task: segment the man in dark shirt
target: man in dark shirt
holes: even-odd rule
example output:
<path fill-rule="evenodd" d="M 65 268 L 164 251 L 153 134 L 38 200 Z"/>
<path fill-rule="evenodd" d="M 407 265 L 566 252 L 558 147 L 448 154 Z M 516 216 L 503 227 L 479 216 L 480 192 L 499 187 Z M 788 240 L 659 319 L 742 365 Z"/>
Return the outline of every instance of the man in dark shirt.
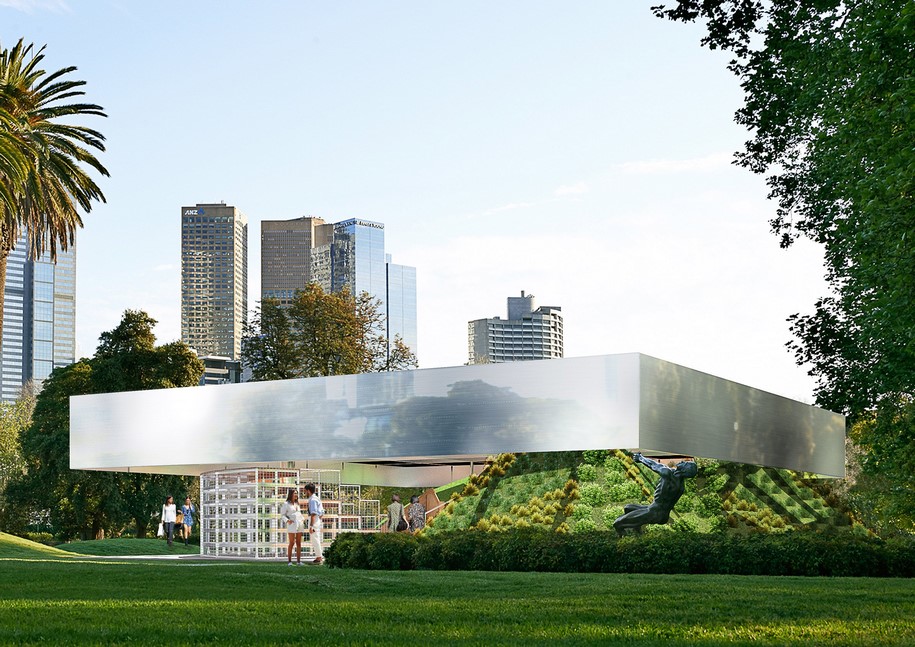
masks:
<path fill-rule="evenodd" d="M 681 462 L 673 469 L 636 453 L 633 457 L 634 462 L 640 462 L 659 474 L 660 478 L 654 493 L 653 501 L 650 505 L 628 504 L 624 507 L 625 514 L 617 518 L 613 525 L 619 536 L 624 536 L 626 529 L 632 528 L 639 535 L 643 526 L 649 524 L 662 524 L 667 523 L 671 511 L 685 490 L 685 479 L 695 477 L 698 472 L 697 464 L 692 461 Z"/>

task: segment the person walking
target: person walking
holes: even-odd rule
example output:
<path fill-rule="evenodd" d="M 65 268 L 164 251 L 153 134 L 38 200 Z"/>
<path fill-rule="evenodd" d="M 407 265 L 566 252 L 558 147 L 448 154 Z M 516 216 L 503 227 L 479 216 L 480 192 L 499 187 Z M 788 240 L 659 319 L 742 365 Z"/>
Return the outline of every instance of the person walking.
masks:
<path fill-rule="evenodd" d="M 311 545 L 315 556 L 313 563 L 319 565 L 323 563 L 323 506 L 316 492 L 316 486 L 312 483 L 308 483 L 303 487 L 308 497 L 309 530 Z"/>
<path fill-rule="evenodd" d="M 294 489 L 289 489 L 286 500 L 282 505 L 280 509 L 280 514 L 281 520 L 285 520 L 288 540 L 287 553 L 287 564 L 291 566 L 291 562 L 293 550 L 295 546 L 297 558 L 297 565 L 301 565 L 301 536 L 304 529 L 304 520 L 298 504 L 298 492 Z"/>
<path fill-rule="evenodd" d="M 163 523 L 164 529 L 167 539 L 167 546 L 172 546 L 175 525 L 177 513 L 174 501 L 173 496 L 169 495 L 166 499 L 162 509 L 161 519 Z"/>
<path fill-rule="evenodd" d="M 419 496 L 412 495 L 407 511 L 407 515 L 409 522 L 409 529 L 411 533 L 415 533 L 423 529 L 425 525 L 426 510 L 423 504 L 419 500 Z"/>
<path fill-rule="evenodd" d="M 183 536 L 186 547 L 191 534 L 194 521 L 194 514 L 196 513 L 196 509 L 192 502 L 190 497 L 188 496 L 185 500 L 184 504 L 181 509 L 183 517 Z"/>
<path fill-rule="evenodd" d="M 404 513 L 404 509 L 399 494 L 392 494 L 392 503 L 387 506 L 388 517 L 387 532 L 401 532 L 407 530 L 409 526 Z"/>

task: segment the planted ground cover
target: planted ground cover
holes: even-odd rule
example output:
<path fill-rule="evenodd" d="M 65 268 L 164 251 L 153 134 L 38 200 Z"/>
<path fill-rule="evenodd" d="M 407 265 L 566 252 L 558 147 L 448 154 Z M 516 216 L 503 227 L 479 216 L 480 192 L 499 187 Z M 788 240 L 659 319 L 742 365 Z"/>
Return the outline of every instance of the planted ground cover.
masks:
<path fill-rule="evenodd" d="M 581 574 L 450 572 L 377 572 L 289 566 L 283 564 L 176 560 L 146 562 L 74 558 L 33 560 L 0 556 L 0 644 L 155 644 L 286 645 L 304 641 L 319 644 L 361 644 L 514 645 L 569 644 L 688 645 L 907 645 L 915 642 L 915 582 L 900 580 Z"/>

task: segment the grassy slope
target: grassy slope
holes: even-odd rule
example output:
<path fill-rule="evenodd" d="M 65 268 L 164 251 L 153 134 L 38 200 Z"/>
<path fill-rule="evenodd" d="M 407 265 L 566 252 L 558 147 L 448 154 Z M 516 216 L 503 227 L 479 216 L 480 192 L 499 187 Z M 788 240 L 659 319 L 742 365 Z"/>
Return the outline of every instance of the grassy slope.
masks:
<path fill-rule="evenodd" d="M 462 644 L 562 644 L 699 645 L 743 644 L 900 645 L 915 644 L 915 580 L 892 580 L 691 576 L 448 572 L 370 572 L 262 563 L 165 561 L 157 563 L 77 560 L 5 562 L 0 580 L 0 644 L 116 644 L 123 643 L 292 644 L 303 641 L 333 644 Z"/>
<path fill-rule="evenodd" d="M 124 538 L 75 542 L 59 545 L 58 548 L 69 553 L 92 556 L 132 556 L 177 554 L 178 555 L 192 555 L 200 553 L 200 546 L 193 544 L 186 547 L 183 542 L 176 539 L 170 548 L 165 540 L 157 539 L 146 539 Z"/>
<path fill-rule="evenodd" d="M 199 554 L 199 545 L 192 545 L 185 547 L 183 543 L 175 541 L 173 547 L 168 547 L 166 541 L 153 539 L 112 539 L 67 543 L 54 548 L 15 536 L 0 532 L 0 558 L 69 558 L 79 556 L 123 556 L 194 555 Z"/>
<path fill-rule="evenodd" d="M 44 558 L 62 558 L 73 557 L 70 553 L 35 542 L 12 535 L 6 533 L 0 532 L 0 559 L 7 558 L 19 559 L 24 558 L 31 558 L 35 559 Z"/>

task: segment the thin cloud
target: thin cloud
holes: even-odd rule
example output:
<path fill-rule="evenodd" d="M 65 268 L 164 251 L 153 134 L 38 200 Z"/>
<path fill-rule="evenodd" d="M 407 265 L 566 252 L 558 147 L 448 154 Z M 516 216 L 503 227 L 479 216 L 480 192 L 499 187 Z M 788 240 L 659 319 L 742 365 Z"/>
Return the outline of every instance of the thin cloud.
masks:
<path fill-rule="evenodd" d="M 641 174 L 664 174 L 711 170 L 729 167 L 732 160 L 732 154 L 721 152 L 695 158 L 678 160 L 670 159 L 660 159 L 626 162 L 613 167 L 628 173 Z"/>
<path fill-rule="evenodd" d="M 486 210 L 477 215 L 481 216 L 488 216 L 519 209 L 523 209 L 537 206 L 538 203 L 534 202 L 513 202 L 515 203 L 510 203 L 497 207 Z"/>
<path fill-rule="evenodd" d="M 6 7 L 26 13 L 33 13 L 39 11 L 48 11 L 56 13 L 70 13 L 70 8 L 65 0 L 0 0 L 0 7 Z"/>
<path fill-rule="evenodd" d="M 581 181 L 571 185 L 563 185 L 557 188 L 554 192 L 554 196 L 559 197 L 569 195 L 580 195 L 588 192 L 588 186 L 585 182 Z"/>

